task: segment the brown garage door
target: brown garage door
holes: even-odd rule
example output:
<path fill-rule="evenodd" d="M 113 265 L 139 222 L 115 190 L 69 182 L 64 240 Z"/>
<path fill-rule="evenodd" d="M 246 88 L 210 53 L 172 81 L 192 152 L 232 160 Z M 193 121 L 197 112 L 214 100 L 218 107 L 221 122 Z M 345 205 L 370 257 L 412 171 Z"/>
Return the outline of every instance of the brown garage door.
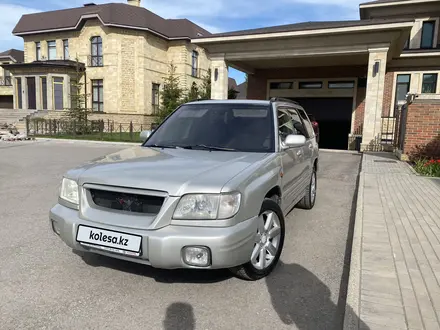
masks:
<path fill-rule="evenodd" d="M 6 109 L 12 109 L 13 107 L 13 96 L 0 96 L 0 110 L 1 108 Z"/>
<path fill-rule="evenodd" d="M 320 148 L 331 149 L 337 149 L 346 150 L 348 146 L 348 137 L 351 127 L 351 123 L 353 103 L 353 98 L 292 98 L 303 106 L 307 113 L 313 114 L 319 124 L 320 132 Z"/>

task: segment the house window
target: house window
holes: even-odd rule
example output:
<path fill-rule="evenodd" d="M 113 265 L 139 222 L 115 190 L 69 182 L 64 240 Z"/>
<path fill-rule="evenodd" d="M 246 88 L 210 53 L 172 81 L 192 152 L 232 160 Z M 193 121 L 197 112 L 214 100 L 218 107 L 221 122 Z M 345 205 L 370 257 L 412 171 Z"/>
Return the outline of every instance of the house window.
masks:
<path fill-rule="evenodd" d="M 103 110 L 104 101 L 103 94 L 103 80 L 92 80 L 92 105 L 93 111 L 102 112 Z"/>
<path fill-rule="evenodd" d="M 436 93 L 437 83 L 438 74 L 424 74 L 423 77 L 422 89 L 422 93 Z"/>
<path fill-rule="evenodd" d="M 90 66 L 94 67 L 98 67 L 103 66 L 103 57 L 102 42 L 102 38 L 99 36 L 95 36 L 97 37 L 92 37 L 91 42 L 91 57 Z"/>
<path fill-rule="evenodd" d="M 36 49 L 36 60 L 39 61 L 41 60 L 41 42 L 37 42 L 35 43 Z"/>
<path fill-rule="evenodd" d="M 198 77 L 198 57 L 199 55 L 197 51 L 193 51 L 192 54 L 192 76 L 194 77 Z"/>
<path fill-rule="evenodd" d="M 435 25 L 436 21 L 427 21 L 423 22 L 422 32 L 421 43 L 421 48 L 433 48 L 434 35 L 435 29 Z"/>
<path fill-rule="evenodd" d="M 399 74 L 401 75 L 397 75 L 396 94 L 396 101 L 404 101 L 406 100 L 406 96 L 410 89 L 410 85 L 411 75 L 407 74 Z"/>
<path fill-rule="evenodd" d="M 330 81 L 332 82 L 328 82 L 328 88 L 331 89 L 353 89 L 354 87 L 354 81 Z"/>
<path fill-rule="evenodd" d="M 293 89 L 294 82 L 293 84 L 292 80 L 291 82 L 274 82 L 270 83 L 270 89 Z"/>
<path fill-rule="evenodd" d="M 159 110 L 160 94 L 160 85 L 155 83 L 153 83 L 152 86 L 152 102 L 153 114 L 157 114 Z"/>
<path fill-rule="evenodd" d="M 56 60 L 56 55 L 57 57 L 56 50 L 56 41 L 49 41 L 47 42 L 48 50 L 48 60 Z"/>
<path fill-rule="evenodd" d="M 322 87 L 322 82 L 300 82 L 299 85 L 299 89 L 321 89 Z"/>
<path fill-rule="evenodd" d="M 53 97 L 55 110 L 63 110 L 64 108 L 64 78 L 60 77 L 54 77 L 53 80 Z"/>
<path fill-rule="evenodd" d="M 64 41 L 63 39 L 63 50 L 64 60 L 69 60 L 70 56 L 69 55 L 69 42 L 66 38 Z"/>

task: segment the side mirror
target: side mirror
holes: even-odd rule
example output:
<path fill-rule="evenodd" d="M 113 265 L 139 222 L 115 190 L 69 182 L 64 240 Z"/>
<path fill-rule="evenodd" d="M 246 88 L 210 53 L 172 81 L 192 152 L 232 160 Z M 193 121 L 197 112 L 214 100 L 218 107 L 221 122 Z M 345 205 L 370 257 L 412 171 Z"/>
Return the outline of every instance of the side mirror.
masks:
<path fill-rule="evenodd" d="M 284 145 L 288 148 L 301 147 L 305 145 L 306 141 L 306 140 L 305 136 L 301 135 L 288 135 L 285 140 L 284 143 Z"/>
<path fill-rule="evenodd" d="M 145 130 L 140 133 L 140 138 L 142 142 L 145 142 L 149 137 L 152 133 L 152 131 L 150 130 Z"/>

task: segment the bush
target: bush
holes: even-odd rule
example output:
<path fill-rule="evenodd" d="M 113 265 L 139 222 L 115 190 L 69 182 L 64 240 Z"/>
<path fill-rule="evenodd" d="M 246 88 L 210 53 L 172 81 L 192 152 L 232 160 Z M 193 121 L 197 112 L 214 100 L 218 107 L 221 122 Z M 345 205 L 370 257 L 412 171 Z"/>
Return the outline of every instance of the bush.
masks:
<path fill-rule="evenodd" d="M 420 159 L 415 161 L 414 169 L 420 174 L 423 175 L 433 177 L 440 177 L 440 159 L 436 160 L 432 159 L 433 160 Z"/>

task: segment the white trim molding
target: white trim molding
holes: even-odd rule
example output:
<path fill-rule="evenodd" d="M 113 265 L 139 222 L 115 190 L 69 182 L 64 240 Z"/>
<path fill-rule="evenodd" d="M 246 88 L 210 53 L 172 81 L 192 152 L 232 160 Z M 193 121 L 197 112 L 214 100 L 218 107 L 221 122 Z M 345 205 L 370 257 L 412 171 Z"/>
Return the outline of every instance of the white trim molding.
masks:
<path fill-rule="evenodd" d="M 410 80 L 409 93 L 420 95 L 433 95 L 440 94 L 440 70 L 420 70 L 416 71 L 398 71 L 394 72 L 393 79 L 393 85 L 391 99 L 390 112 L 391 114 L 395 106 L 396 96 L 397 75 L 410 75 Z M 436 94 L 422 94 L 423 76 L 425 74 L 437 74 L 437 79 Z"/>
<path fill-rule="evenodd" d="M 408 22 L 393 23 L 389 23 L 370 25 L 357 26 L 337 28 L 306 30 L 283 32 L 266 33 L 258 34 L 252 34 L 236 36 L 223 36 L 215 37 L 215 35 L 211 37 L 192 39 L 191 42 L 197 44 L 214 43 L 218 43 L 230 41 L 239 41 L 252 40 L 269 39 L 290 37 L 334 34 L 356 32 L 365 32 L 396 29 L 403 28 L 412 27 L 414 23 L 414 20 L 408 20 Z"/>
<path fill-rule="evenodd" d="M 408 0 L 406 1 L 397 0 L 388 2 L 380 3 L 365 3 L 358 5 L 361 9 L 365 8 L 382 7 L 391 6 L 404 5 L 419 4 L 424 3 L 439 2 L 440 0 Z"/>

